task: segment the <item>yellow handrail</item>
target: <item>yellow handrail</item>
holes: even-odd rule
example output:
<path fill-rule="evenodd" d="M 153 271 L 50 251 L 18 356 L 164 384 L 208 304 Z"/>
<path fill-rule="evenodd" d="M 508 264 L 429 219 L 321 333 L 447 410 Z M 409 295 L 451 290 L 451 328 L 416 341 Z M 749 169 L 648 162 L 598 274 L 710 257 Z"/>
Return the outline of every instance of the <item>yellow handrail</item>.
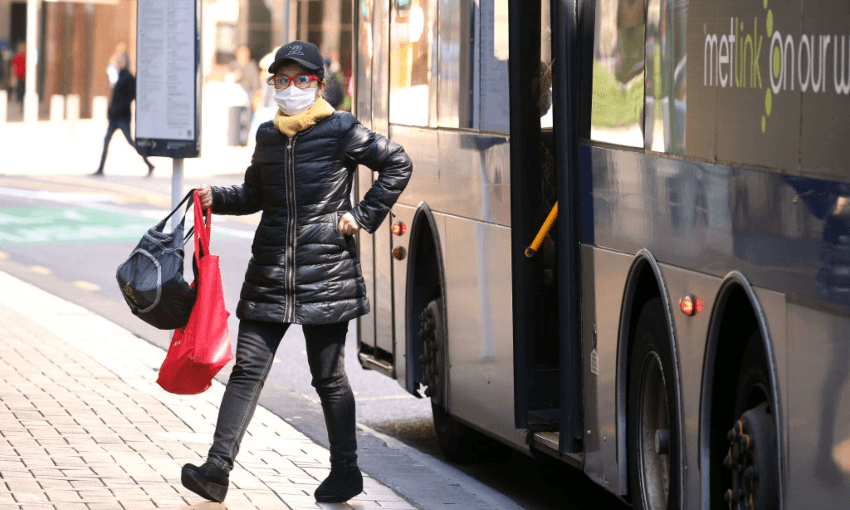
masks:
<path fill-rule="evenodd" d="M 556 202 L 553 207 L 530 246 L 525 251 L 525 256 L 529 258 L 533 257 L 539 249 L 545 237 L 551 229 L 558 215 L 558 203 Z"/>

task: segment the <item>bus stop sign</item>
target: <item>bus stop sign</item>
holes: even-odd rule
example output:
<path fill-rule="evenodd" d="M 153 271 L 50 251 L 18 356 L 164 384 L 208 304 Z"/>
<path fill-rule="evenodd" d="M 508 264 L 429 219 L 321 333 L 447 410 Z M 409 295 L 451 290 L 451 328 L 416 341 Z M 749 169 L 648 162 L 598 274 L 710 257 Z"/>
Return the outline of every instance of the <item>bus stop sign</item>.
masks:
<path fill-rule="evenodd" d="M 139 0 L 137 7 L 137 85 L 136 112 L 136 151 L 143 155 L 177 158 L 198 157 L 200 152 L 200 5 L 199 0 L 192 2 L 175 2 L 168 0 Z"/>

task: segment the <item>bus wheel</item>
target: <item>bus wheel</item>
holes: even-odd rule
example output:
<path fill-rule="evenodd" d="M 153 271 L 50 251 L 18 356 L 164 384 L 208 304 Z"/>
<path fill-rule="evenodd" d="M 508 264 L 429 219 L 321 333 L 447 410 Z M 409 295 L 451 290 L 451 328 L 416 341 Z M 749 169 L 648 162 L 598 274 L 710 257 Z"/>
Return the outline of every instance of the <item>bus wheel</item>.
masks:
<path fill-rule="evenodd" d="M 729 447 L 723 460 L 723 465 L 727 472 L 731 471 L 731 487 L 727 485 L 724 495 L 724 503 L 730 507 L 747 508 L 753 510 L 779 508 L 778 485 L 778 462 L 774 413 L 770 404 L 770 386 L 767 367 L 759 333 L 755 332 L 751 336 L 744 355 L 736 393 L 735 420 L 727 434 Z"/>
<path fill-rule="evenodd" d="M 628 444 L 630 491 L 634 507 L 639 510 L 674 509 L 678 507 L 679 468 L 678 419 L 673 373 L 674 367 L 661 298 L 655 297 L 646 302 L 638 318 L 631 348 L 628 382 Z"/>
<path fill-rule="evenodd" d="M 448 460 L 458 462 L 472 460 L 476 434 L 466 426 L 456 421 L 447 411 L 445 402 L 447 377 L 446 347 L 446 326 L 443 311 L 443 302 L 440 298 L 430 302 L 420 315 L 420 327 L 419 336 L 423 344 L 423 353 L 419 360 L 422 366 L 422 384 L 427 387 L 425 394 L 431 398 L 433 419 L 437 438 L 441 451 Z"/>

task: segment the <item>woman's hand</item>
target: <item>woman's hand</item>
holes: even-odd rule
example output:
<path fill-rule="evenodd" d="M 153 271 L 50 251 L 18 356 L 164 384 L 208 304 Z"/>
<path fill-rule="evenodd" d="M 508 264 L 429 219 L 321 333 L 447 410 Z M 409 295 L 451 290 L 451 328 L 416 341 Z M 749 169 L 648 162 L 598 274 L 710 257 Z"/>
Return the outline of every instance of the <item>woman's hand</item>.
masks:
<path fill-rule="evenodd" d="M 339 220 L 338 228 L 340 232 L 344 235 L 352 235 L 359 230 L 359 226 L 350 212 L 346 212 Z"/>
<path fill-rule="evenodd" d="M 211 187 L 205 184 L 200 187 L 197 190 L 202 208 L 205 209 L 209 209 L 212 205 L 212 200 L 213 202 Z"/>

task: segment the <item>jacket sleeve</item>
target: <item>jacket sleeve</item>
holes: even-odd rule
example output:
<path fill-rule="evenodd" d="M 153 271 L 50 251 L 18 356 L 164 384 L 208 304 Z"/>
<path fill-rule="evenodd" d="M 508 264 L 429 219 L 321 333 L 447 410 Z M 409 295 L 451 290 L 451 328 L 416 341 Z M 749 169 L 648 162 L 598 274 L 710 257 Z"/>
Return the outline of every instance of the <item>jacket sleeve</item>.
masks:
<path fill-rule="evenodd" d="M 243 184 L 231 186 L 211 186 L 213 197 L 212 212 L 217 214 L 238 215 L 253 214 L 262 208 L 262 187 L 259 178 L 259 168 L 251 164 L 246 171 Z"/>
<path fill-rule="evenodd" d="M 347 130 L 343 145 L 349 163 L 365 165 L 378 173 L 378 177 L 362 199 L 351 211 L 358 224 L 369 233 L 374 233 L 378 228 L 407 185 L 412 174 L 412 164 L 411 160 L 401 145 L 378 133 L 373 132 L 356 122 Z"/>

